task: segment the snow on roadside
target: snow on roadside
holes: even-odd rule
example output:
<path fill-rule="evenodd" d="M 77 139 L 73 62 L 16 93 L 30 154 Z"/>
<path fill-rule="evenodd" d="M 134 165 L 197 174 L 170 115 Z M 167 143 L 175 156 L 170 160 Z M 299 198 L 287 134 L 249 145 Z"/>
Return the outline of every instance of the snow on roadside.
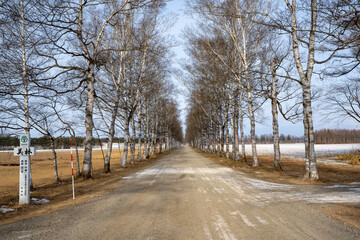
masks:
<path fill-rule="evenodd" d="M 43 203 L 49 203 L 50 201 L 44 198 L 44 199 L 31 198 L 31 202 L 32 200 L 33 202 L 38 204 Z"/>
<path fill-rule="evenodd" d="M 9 208 L 8 209 L 6 205 L 3 205 L 0 209 L 0 211 L 4 214 L 8 212 L 15 211 L 15 209 Z"/>
<path fill-rule="evenodd" d="M 305 201 L 315 203 L 360 203 L 360 187 L 358 182 L 353 182 L 356 184 L 348 185 L 315 186 L 304 186 L 285 184 L 275 183 L 248 177 L 242 174 L 241 175 L 234 171 L 233 174 L 228 175 L 218 173 L 215 178 L 208 177 L 208 179 L 218 182 L 221 181 L 229 187 L 244 201 L 251 204 L 255 204 L 257 206 L 265 206 L 270 203 L 282 201 L 282 202 Z"/>

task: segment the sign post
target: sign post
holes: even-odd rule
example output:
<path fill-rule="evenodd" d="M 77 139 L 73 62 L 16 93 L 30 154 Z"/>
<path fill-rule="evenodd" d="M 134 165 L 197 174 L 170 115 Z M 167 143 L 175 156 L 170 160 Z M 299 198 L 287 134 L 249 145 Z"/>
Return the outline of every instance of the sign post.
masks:
<path fill-rule="evenodd" d="M 36 150 L 34 147 L 30 147 L 30 138 L 29 134 L 21 134 L 20 137 L 20 147 L 15 148 L 14 151 L 14 155 L 16 156 L 20 156 L 20 165 L 19 172 L 20 170 L 19 179 L 19 204 L 29 204 L 30 202 L 30 155 L 34 155 L 36 154 Z"/>
<path fill-rule="evenodd" d="M 70 138 L 71 157 L 71 161 L 72 175 L 72 185 L 73 199 L 75 199 L 75 195 L 74 184 L 74 174 L 73 165 L 73 161 L 72 146 L 72 141 Z"/>

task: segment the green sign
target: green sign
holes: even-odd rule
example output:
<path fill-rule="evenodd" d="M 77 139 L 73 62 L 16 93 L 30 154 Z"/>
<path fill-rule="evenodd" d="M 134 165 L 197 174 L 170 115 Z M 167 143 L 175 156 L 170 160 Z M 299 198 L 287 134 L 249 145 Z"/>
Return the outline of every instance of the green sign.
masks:
<path fill-rule="evenodd" d="M 27 143 L 28 141 L 28 137 L 24 135 L 23 135 L 20 140 L 22 143 Z"/>

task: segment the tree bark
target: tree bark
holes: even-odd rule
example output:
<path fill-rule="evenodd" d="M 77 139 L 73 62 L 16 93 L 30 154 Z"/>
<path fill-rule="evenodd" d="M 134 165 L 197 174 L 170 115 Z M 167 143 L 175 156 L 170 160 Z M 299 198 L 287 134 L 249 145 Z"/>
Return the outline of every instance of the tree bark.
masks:
<path fill-rule="evenodd" d="M 108 173 L 111 172 L 110 167 L 110 161 L 112 152 L 113 140 L 114 140 L 115 128 L 116 118 L 118 110 L 119 104 L 119 100 L 120 98 L 119 93 L 117 88 L 116 92 L 116 96 L 115 103 L 112 113 L 111 117 L 111 121 L 109 129 L 109 134 L 108 136 L 109 138 L 107 146 L 107 150 L 106 155 L 104 161 L 104 167 L 103 171 L 104 173 Z"/>
<path fill-rule="evenodd" d="M 138 149 L 137 160 L 139 163 L 142 159 L 142 127 L 141 110 L 141 106 L 140 104 L 138 111 Z"/>
<path fill-rule="evenodd" d="M 144 159 L 148 159 L 149 157 L 149 140 L 148 136 L 149 132 L 148 121 L 146 115 L 145 116 L 145 123 L 143 124 L 145 124 L 144 128 L 145 126 L 144 135 L 144 152 L 143 157 Z"/>
<path fill-rule="evenodd" d="M 256 142 L 255 123 L 255 117 L 253 107 L 253 102 L 252 95 L 251 90 L 250 92 L 251 86 L 248 72 L 246 69 L 246 80 L 247 86 L 246 93 L 247 91 L 248 109 L 250 121 L 250 125 L 251 129 L 250 131 L 251 135 L 252 153 L 253 161 L 252 166 L 255 167 L 259 166 L 257 155 Z"/>
<path fill-rule="evenodd" d="M 58 174 L 57 161 L 57 157 L 55 147 L 55 139 L 51 136 L 50 135 L 50 140 L 51 146 L 50 146 L 52 151 L 53 157 L 54 174 L 54 178 L 57 182 L 58 181 L 60 180 Z"/>
<path fill-rule="evenodd" d="M 134 115 L 131 119 L 132 135 L 130 143 L 130 149 L 131 153 L 130 160 L 130 164 L 134 164 L 135 158 L 135 145 L 136 129 Z"/>
<path fill-rule="evenodd" d="M 81 175 L 80 166 L 79 152 L 78 148 L 78 144 L 74 136 L 75 150 L 76 154 L 77 168 L 77 176 L 80 176 Z"/>
<path fill-rule="evenodd" d="M 235 98 L 234 97 L 233 104 L 231 104 L 231 98 L 229 98 L 230 108 L 230 118 L 232 130 L 232 159 L 236 161 L 240 160 L 239 159 L 239 150 L 238 131 L 238 121 L 237 119 L 238 117 L 236 113 L 237 113 L 237 99 Z"/>
<path fill-rule="evenodd" d="M 228 110 L 227 108 L 226 113 L 225 125 L 226 129 L 225 133 L 226 137 L 225 135 L 226 147 L 226 152 L 225 154 L 226 158 L 230 158 L 229 145 L 229 130 L 228 121 L 229 113 L 228 115 Z"/>
<path fill-rule="evenodd" d="M 315 54 L 315 39 L 317 19 L 317 0 L 311 0 L 311 18 L 309 38 L 308 46 L 307 67 L 306 72 L 304 70 L 300 56 L 298 33 L 298 28 L 296 14 L 296 0 L 293 0 L 291 5 L 288 0 L 285 0 L 288 8 L 291 14 L 291 23 L 292 29 L 291 33 L 294 58 L 298 72 L 300 77 L 303 94 L 303 112 L 305 152 L 305 170 L 304 179 L 313 180 L 317 180 L 319 177 L 317 169 L 316 157 L 314 147 L 313 121 L 312 117 L 311 98 L 311 80 L 314 66 L 315 62 L 314 58 Z"/>
<path fill-rule="evenodd" d="M 277 80 L 276 76 L 275 59 L 273 59 L 271 65 L 272 75 L 271 96 L 272 115 L 273 119 L 272 123 L 273 127 L 273 135 L 274 155 L 274 166 L 275 170 L 282 170 L 280 159 L 280 155 L 279 134 L 278 118 L 277 99 Z"/>
<path fill-rule="evenodd" d="M 130 141 L 129 124 L 129 123 L 130 120 L 128 118 L 125 122 L 125 130 L 124 128 L 125 139 L 123 153 L 122 161 L 121 162 L 121 166 L 122 168 L 126 168 L 127 166 L 127 160 L 128 150 L 128 146 Z"/>
<path fill-rule="evenodd" d="M 305 140 L 305 150 L 306 154 L 305 169 L 304 179 L 315 180 L 317 180 L 319 177 L 317 169 L 317 165 L 314 145 L 315 145 L 314 137 L 313 122 L 312 118 L 311 95 L 311 90 L 310 85 L 306 85 L 304 86 L 303 87 L 303 100 L 304 122 L 304 130 L 305 132 L 304 136 Z"/>
<path fill-rule="evenodd" d="M 93 137 L 92 133 L 94 125 L 93 124 L 93 112 L 95 97 L 95 88 L 94 84 L 95 80 L 94 69 L 94 64 L 90 63 L 89 64 L 89 71 L 87 81 L 87 95 L 85 113 L 85 124 L 86 134 L 85 143 L 84 158 L 82 171 L 82 175 L 84 179 L 92 178 L 92 143 Z"/>

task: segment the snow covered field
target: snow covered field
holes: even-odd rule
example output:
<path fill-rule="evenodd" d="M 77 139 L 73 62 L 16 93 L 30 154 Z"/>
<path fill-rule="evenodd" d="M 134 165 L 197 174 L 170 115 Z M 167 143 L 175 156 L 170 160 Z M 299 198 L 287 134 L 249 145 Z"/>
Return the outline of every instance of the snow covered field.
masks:
<path fill-rule="evenodd" d="M 315 144 L 315 150 L 317 155 L 332 154 L 344 153 L 353 152 L 360 150 L 360 144 Z M 283 156 L 287 156 L 304 157 L 305 153 L 304 154 L 305 145 L 302 143 L 298 143 L 294 144 L 280 144 L 280 151 Z M 273 155 L 273 144 L 257 144 L 257 150 L 259 155 Z M 247 154 L 251 155 L 251 145 L 247 144 L 245 148 Z M 112 149 L 118 149 L 118 144 L 114 144 Z M 59 149 L 56 151 L 70 151 L 70 149 Z M 39 152 L 52 151 L 50 150 L 36 150 Z M 95 150 L 100 150 L 100 146 L 92 149 Z M 102 149 L 106 151 L 106 145 L 104 145 Z M 1 152 L 14 152 L 12 151 L 0 151 Z M 123 149 L 123 145 L 121 143 L 120 148 Z M 230 144 L 230 151 L 232 151 L 232 147 Z M 241 144 L 239 148 L 241 152 Z M 165 147 L 165 145 L 162 146 Z M 84 149 L 79 149 L 82 150 Z"/>
<path fill-rule="evenodd" d="M 317 155 L 332 154 L 354 152 L 360 149 L 360 144 L 315 144 L 315 150 Z M 305 144 L 301 143 L 297 143 L 295 144 L 280 144 L 280 152 L 283 156 L 287 156 L 304 157 L 305 155 Z M 257 144 L 257 150 L 259 155 L 272 155 L 274 152 L 272 144 Z M 246 153 L 250 155 L 252 150 L 250 143 L 245 146 Z M 230 144 L 230 151 L 232 150 L 232 146 Z M 240 152 L 241 150 L 241 146 L 239 146 Z"/>

